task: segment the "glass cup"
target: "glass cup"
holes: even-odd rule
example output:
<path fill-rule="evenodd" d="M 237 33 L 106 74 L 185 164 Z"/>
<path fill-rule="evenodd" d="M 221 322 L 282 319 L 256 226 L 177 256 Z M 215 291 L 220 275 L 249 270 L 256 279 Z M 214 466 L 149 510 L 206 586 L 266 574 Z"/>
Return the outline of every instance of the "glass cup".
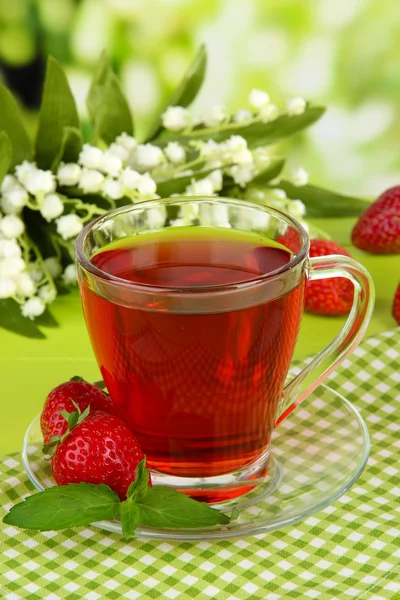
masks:
<path fill-rule="evenodd" d="M 164 200 L 147 201 L 114 210 L 90 223 L 78 237 L 76 244 L 79 283 L 85 319 L 96 358 L 117 413 L 135 433 L 145 452 L 153 481 L 184 491 L 193 497 L 211 502 L 225 501 L 248 492 L 267 480 L 272 432 L 277 425 L 320 384 L 357 345 L 365 332 L 373 309 L 373 283 L 367 271 L 353 259 L 345 256 L 309 257 L 309 236 L 304 228 L 288 215 L 264 205 L 235 199 L 174 197 Z M 142 243 L 159 233 L 162 239 L 179 239 L 180 231 L 190 238 L 198 227 L 211 227 L 231 242 L 242 232 L 253 232 L 270 241 L 271 248 L 277 242 L 291 250 L 289 262 L 245 281 L 201 286 L 163 286 L 122 279 L 92 263 L 93 257 L 112 242 L 129 237 Z M 307 281 L 340 277 L 350 280 L 354 287 L 353 307 L 340 334 L 297 375 L 288 376 L 303 312 Z M 157 264 L 157 255 L 147 258 Z"/>

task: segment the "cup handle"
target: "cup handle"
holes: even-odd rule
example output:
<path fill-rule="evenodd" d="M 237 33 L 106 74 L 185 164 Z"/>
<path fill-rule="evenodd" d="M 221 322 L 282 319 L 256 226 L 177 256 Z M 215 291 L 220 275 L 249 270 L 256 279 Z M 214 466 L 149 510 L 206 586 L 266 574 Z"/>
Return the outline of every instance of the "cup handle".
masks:
<path fill-rule="evenodd" d="M 351 353 L 361 340 L 367 328 L 372 314 L 374 303 L 374 287 L 372 279 L 367 270 L 361 265 L 350 257 L 336 255 L 317 257 L 310 258 L 310 264 L 309 281 L 338 277 L 345 278 L 351 281 L 354 287 L 354 295 L 353 304 L 347 320 L 342 330 L 334 340 L 323 350 L 291 381 L 284 388 L 282 397 L 278 410 L 275 426 L 285 419 L 338 365 Z"/>

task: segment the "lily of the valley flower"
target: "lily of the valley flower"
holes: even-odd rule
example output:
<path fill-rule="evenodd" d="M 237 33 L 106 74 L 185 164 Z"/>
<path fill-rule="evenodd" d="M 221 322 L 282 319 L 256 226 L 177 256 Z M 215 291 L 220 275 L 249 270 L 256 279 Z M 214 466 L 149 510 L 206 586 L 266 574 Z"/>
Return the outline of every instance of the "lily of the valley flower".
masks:
<path fill-rule="evenodd" d="M 127 190 L 136 190 L 139 181 L 141 177 L 139 172 L 129 167 L 127 167 L 122 173 L 121 180 L 123 184 Z"/>
<path fill-rule="evenodd" d="M 63 163 L 61 162 L 58 168 L 57 173 L 57 180 L 61 186 L 76 186 L 80 179 L 81 172 L 81 168 L 78 164 L 74 163 Z"/>
<path fill-rule="evenodd" d="M 107 178 L 104 183 L 103 188 L 103 192 L 109 199 L 116 200 L 122 198 L 124 194 L 123 186 L 121 182 L 117 179 L 111 178 Z"/>
<path fill-rule="evenodd" d="M 48 285 L 44 285 L 46 286 L 42 286 L 39 290 L 39 296 L 42 301 L 46 304 L 50 304 L 55 300 L 56 296 L 56 291 L 54 287 L 55 286 Z"/>
<path fill-rule="evenodd" d="M 104 176 L 99 170 L 83 168 L 81 174 L 79 182 L 79 187 L 86 193 L 96 193 L 101 191 L 104 181 Z"/>
<path fill-rule="evenodd" d="M 115 143 L 123 147 L 129 152 L 133 151 L 136 147 L 137 146 L 137 142 L 135 138 L 131 136 L 126 133 L 123 133 L 117 137 L 115 141 Z"/>
<path fill-rule="evenodd" d="M 65 269 L 62 277 L 63 277 L 64 282 L 68 285 L 73 285 L 77 283 L 77 272 L 76 265 L 74 264 L 69 264 Z"/>
<path fill-rule="evenodd" d="M 17 290 L 17 285 L 14 280 L 10 279 L 0 279 L 0 299 L 6 299 L 12 297 L 16 294 Z"/>
<path fill-rule="evenodd" d="M 307 184 L 308 182 L 308 174 L 307 172 L 304 168 L 300 167 L 292 171 L 290 178 L 291 182 L 296 186 L 303 186 Z"/>
<path fill-rule="evenodd" d="M 180 106 L 169 106 L 162 116 L 162 120 L 163 126 L 167 129 L 171 131 L 176 132 L 180 131 L 189 127 L 191 123 L 191 119 L 189 111 L 185 108 Z"/>
<path fill-rule="evenodd" d="M 58 217 L 62 214 L 64 210 L 64 206 L 62 200 L 58 194 L 53 193 L 46 195 L 40 209 L 40 212 L 47 222 L 50 222 Z"/>
<path fill-rule="evenodd" d="M 22 209 L 28 202 L 29 196 L 26 190 L 21 186 L 16 186 L 3 193 L 1 200 L 1 208 L 5 214 L 14 214 L 19 213 Z"/>
<path fill-rule="evenodd" d="M 227 119 L 228 115 L 225 105 L 216 105 L 210 108 L 203 117 L 203 121 L 206 127 L 215 127 L 223 122 Z"/>
<path fill-rule="evenodd" d="M 103 152 L 96 147 L 92 146 L 88 144 L 84 144 L 81 152 L 80 152 L 78 161 L 80 165 L 88 169 L 94 169 L 96 170 L 101 169 L 103 161 Z"/>
<path fill-rule="evenodd" d="M 67 215 L 61 216 L 57 221 L 57 231 L 61 237 L 65 240 L 67 240 L 77 236 L 83 228 L 83 224 L 80 218 L 75 214 L 72 213 Z"/>
<path fill-rule="evenodd" d="M 49 194 L 55 191 L 56 187 L 56 180 L 54 175 L 51 171 L 47 171 L 36 169 L 30 172 L 24 179 L 24 185 L 28 192 L 34 196 Z"/>
<path fill-rule="evenodd" d="M 0 260 L 0 278 L 12 279 L 21 273 L 25 268 L 25 263 L 22 258 L 18 257 L 10 257 L 1 259 Z"/>
<path fill-rule="evenodd" d="M 177 142 L 169 142 L 165 148 L 164 153 L 168 160 L 174 164 L 179 164 L 185 161 L 186 157 L 186 152 L 183 146 Z"/>
<path fill-rule="evenodd" d="M 15 239 L 21 236 L 25 229 L 24 223 L 18 216 L 14 215 L 7 215 L 0 220 L 0 232 L 8 239 Z"/>
<path fill-rule="evenodd" d="M 23 316 L 27 317 L 32 320 L 36 317 L 41 315 L 45 311 L 46 307 L 45 303 L 38 297 L 34 297 L 29 299 L 22 305 L 21 309 Z"/>
<path fill-rule="evenodd" d="M 156 192 L 157 187 L 156 182 L 152 179 L 148 173 L 142 175 L 138 181 L 137 185 L 137 189 L 140 195 L 144 197 L 148 197 L 153 196 Z"/>
<path fill-rule="evenodd" d="M 143 172 L 149 170 L 158 166 L 164 162 L 165 158 L 163 153 L 161 149 L 157 146 L 147 143 L 149 144 L 140 145 L 136 148 L 133 161 L 135 166 L 139 171 Z"/>
<path fill-rule="evenodd" d="M 22 253 L 19 244 L 15 240 L 11 239 L 0 240 L 0 258 L 7 258 L 20 257 Z"/>
<path fill-rule="evenodd" d="M 289 116 L 293 116 L 302 114 L 305 111 L 306 107 L 306 102 L 303 98 L 299 97 L 295 97 L 288 100 L 286 104 L 286 111 Z"/>
<path fill-rule="evenodd" d="M 36 291 L 35 283 L 28 273 L 22 272 L 16 277 L 14 281 L 16 282 L 17 288 L 17 293 L 24 297 L 29 297 L 34 295 Z"/>
<path fill-rule="evenodd" d="M 44 260 L 44 265 L 47 270 L 49 274 L 53 279 L 57 279 L 61 274 L 62 273 L 62 269 L 60 261 L 57 257 L 49 257 Z"/>
<path fill-rule="evenodd" d="M 253 89 L 249 96 L 249 104 L 253 107 L 258 111 L 264 107 L 269 104 L 270 100 L 269 95 L 264 91 L 256 89 Z"/>

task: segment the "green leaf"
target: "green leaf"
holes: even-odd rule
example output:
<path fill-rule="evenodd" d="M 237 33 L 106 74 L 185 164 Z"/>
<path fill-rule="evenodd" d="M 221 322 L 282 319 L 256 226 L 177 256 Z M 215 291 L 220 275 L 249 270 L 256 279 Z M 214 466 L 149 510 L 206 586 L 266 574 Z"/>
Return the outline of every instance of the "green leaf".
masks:
<path fill-rule="evenodd" d="M 31 338 L 43 339 L 46 337 L 40 330 L 33 320 L 28 319 L 22 315 L 20 306 L 14 299 L 0 299 L 0 327 L 21 335 Z"/>
<path fill-rule="evenodd" d="M 168 180 L 157 182 L 157 194 L 164 198 L 169 197 L 173 193 L 180 193 L 185 191 L 187 187 L 191 184 L 192 180 L 197 180 L 207 176 L 210 173 L 216 169 L 207 169 L 209 170 L 198 171 L 194 171 L 193 174 L 180 177 L 173 178 Z"/>
<path fill-rule="evenodd" d="M 96 387 L 97 387 L 102 390 L 106 390 L 108 388 L 103 380 L 99 380 L 92 383 Z"/>
<path fill-rule="evenodd" d="M 75 102 L 64 71 L 57 61 L 53 57 L 49 57 L 47 63 L 47 67 L 39 119 L 38 131 L 36 141 L 36 160 L 39 166 L 44 169 L 51 169 L 55 157 L 59 155 L 60 149 L 63 143 L 64 132 L 64 128 L 68 126 L 73 127 L 79 130 L 79 119 Z"/>
<path fill-rule="evenodd" d="M 41 315 L 40 316 L 35 318 L 35 322 L 37 325 L 52 328 L 60 327 L 58 322 L 50 312 L 47 308 L 46 311 Z"/>
<path fill-rule="evenodd" d="M 79 419 L 79 412 L 76 411 L 70 412 L 67 420 L 68 422 L 68 427 L 69 431 L 73 429 L 78 423 Z"/>
<path fill-rule="evenodd" d="M 163 486 L 150 487 L 137 499 L 136 504 L 139 506 L 141 515 L 141 524 L 152 527 L 183 528 L 192 528 L 212 526 L 218 524 L 226 524 L 230 522 L 230 517 L 219 511 L 210 507 L 206 503 L 195 501 L 184 494 L 173 490 Z"/>
<path fill-rule="evenodd" d="M 9 137 L 6 132 L 2 131 L 0 133 L 0 185 L 3 180 L 5 176 L 10 168 L 12 159 L 12 148 L 11 143 Z"/>
<path fill-rule="evenodd" d="M 269 166 L 262 171 L 257 174 L 251 182 L 251 184 L 263 184 L 268 182 L 277 177 L 281 172 L 284 166 L 285 162 L 284 160 L 277 160 L 272 162 Z"/>
<path fill-rule="evenodd" d="M 221 142 L 229 138 L 233 135 L 239 135 L 247 140 L 249 148 L 264 146 L 275 143 L 300 131 L 308 127 L 318 120 L 323 114 L 325 110 L 323 107 L 307 107 L 303 114 L 291 116 L 283 115 L 273 121 L 266 123 L 258 122 L 247 125 L 239 125 L 235 122 L 215 128 L 201 128 L 193 130 L 187 135 L 171 134 L 163 134 L 155 140 L 153 140 L 153 143 L 163 147 L 171 141 L 176 141 L 182 144 L 188 144 L 190 140 L 202 140 L 206 141 L 211 138 L 217 142 Z"/>
<path fill-rule="evenodd" d="M 205 76 L 207 64 L 206 47 L 202 44 L 192 63 L 186 72 L 181 82 L 164 108 L 162 114 L 168 106 L 179 106 L 186 107 L 190 105 L 196 97 L 202 85 Z M 159 115 L 152 125 L 146 137 L 148 141 L 159 135 L 163 129 L 161 117 Z"/>
<path fill-rule="evenodd" d="M 140 496 L 143 492 L 147 490 L 150 475 L 148 470 L 146 467 L 146 457 L 137 465 L 135 472 L 135 478 L 130 485 L 127 492 L 127 499 L 135 499 Z"/>
<path fill-rule="evenodd" d="M 95 131 L 97 136 L 103 139 L 106 143 L 111 144 L 117 136 L 124 132 L 133 136 L 133 122 L 129 106 L 121 88 L 118 78 L 112 70 L 109 63 L 106 53 L 102 54 L 91 85 L 87 99 L 87 106 L 95 127 Z"/>
<path fill-rule="evenodd" d="M 289 198 L 301 200 L 305 205 L 307 209 L 307 217 L 342 217 L 359 216 L 369 205 L 368 201 L 360 198 L 342 195 L 328 190 L 311 185 L 299 186 L 295 186 L 287 181 L 281 181 L 276 187 L 284 190 Z"/>
<path fill-rule="evenodd" d="M 85 381 L 85 379 L 80 376 L 75 376 L 71 377 L 69 381 Z"/>
<path fill-rule="evenodd" d="M 32 161 L 32 146 L 27 133 L 21 119 L 16 101 L 10 92 L 4 85 L 0 84 L 0 131 L 6 132 L 10 140 L 12 148 L 12 152 L 11 169 L 25 160 Z"/>
<path fill-rule="evenodd" d="M 139 524 L 141 519 L 141 514 L 140 509 L 137 505 L 132 502 L 128 500 L 121 503 L 120 508 L 120 517 L 122 526 L 122 530 L 123 534 L 126 538 L 130 538 L 134 536 L 135 531 Z"/>
<path fill-rule="evenodd" d="M 96 521 L 116 518 L 119 513 L 120 500 L 117 494 L 106 485 L 94 485 L 86 483 L 80 483 L 53 487 L 29 497 L 22 502 L 14 506 L 8 514 L 4 517 L 3 522 L 7 524 L 29 529 L 33 529 L 42 531 L 59 530 L 73 526 L 86 525 Z"/>
<path fill-rule="evenodd" d="M 76 127 L 67 126 L 63 128 L 61 144 L 59 150 L 52 163 L 51 168 L 55 172 L 61 161 L 67 162 L 77 162 L 80 152 L 81 152 L 83 143 L 81 131 Z"/>

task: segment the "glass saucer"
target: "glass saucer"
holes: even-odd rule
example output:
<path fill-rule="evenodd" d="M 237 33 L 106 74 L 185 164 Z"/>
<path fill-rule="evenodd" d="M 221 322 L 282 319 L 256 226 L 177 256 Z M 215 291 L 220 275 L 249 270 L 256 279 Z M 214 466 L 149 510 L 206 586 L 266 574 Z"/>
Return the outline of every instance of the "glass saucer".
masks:
<path fill-rule="evenodd" d="M 351 487 L 363 471 L 369 455 L 370 441 L 366 425 L 355 407 L 338 393 L 322 384 L 275 430 L 272 442 L 272 457 L 269 473 L 264 482 L 251 492 L 219 507 L 230 512 L 234 505 L 240 510 L 239 518 L 227 526 L 215 526 L 210 528 L 185 530 L 139 527 L 135 535 L 141 538 L 185 541 L 194 540 L 218 540 L 239 537 L 271 531 L 302 520 L 332 503 Z M 50 464 L 43 457 L 41 451 L 42 442 L 39 417 L 36 417 L 27 430 L 24 441 L 22 456 L 25 469 L 34 486 L 40 491 L 55 484 L 51 475 Z M 122 533 L 119 521 L 102 521 L 93 524 L 109 532 Z"/>

